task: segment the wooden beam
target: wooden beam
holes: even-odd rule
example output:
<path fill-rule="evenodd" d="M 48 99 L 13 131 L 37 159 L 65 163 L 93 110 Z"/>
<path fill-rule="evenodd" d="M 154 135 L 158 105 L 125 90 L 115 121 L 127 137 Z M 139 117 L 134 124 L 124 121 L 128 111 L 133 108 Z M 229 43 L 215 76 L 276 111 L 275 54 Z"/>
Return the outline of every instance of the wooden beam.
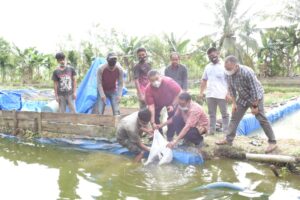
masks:
<path fill-rule="evenodd" d="M 67 123 L 77 124 L 96 125 L 109 126 L 114 127 L 115 123 L 115 119 L 114 116 L 101 115 L 91 114 L 79 114 L 61 113 L 42 113 L 41 115 L 41 119 L 42 121 L 55 122 L 60 123 L 58 122 Z"/>

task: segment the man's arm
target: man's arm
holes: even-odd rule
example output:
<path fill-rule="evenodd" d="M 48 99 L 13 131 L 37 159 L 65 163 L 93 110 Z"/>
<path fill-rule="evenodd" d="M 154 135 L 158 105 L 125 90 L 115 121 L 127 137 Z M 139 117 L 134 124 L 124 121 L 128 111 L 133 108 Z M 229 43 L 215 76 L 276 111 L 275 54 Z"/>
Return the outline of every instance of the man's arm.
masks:
<path fill-rule="evenodd" d="M 204 94 L 204 92 L 207 86 L 207 80 L 202 79 L 200 86 L 200 97 L 202 98 Z"/>
<path fill-rule="evenodd" d="M 77 90 L 77 82 L 75 74 L 74 76 L 72 76 L 73 91 L 73 99 L 76 99 L 76 96 L 77 92 L 76 94 Z"/>
<path fill-rule="evenodd" d="M 141 148 L 146 151 L 150 151 L 150 148 L 140 141 L 138 144 L 140 147 Z"/>
<path fill-rule="evenodd" d="M 124 83 L 123 78 L 123 73 L 124 73 L 121 67 L 118 66 L 119 71 L 118 84 L 118 91 L 117 91 L 119 98 L 122 96 L 123 87 Z"/>
<path fill-rule="evenodd" d="M 56 101 L 58 102 L 58 81 L 54 81 L 54 92 Z"/>
<path fill-rule="evenodd" d="M 257 106 L 258 104 L 259 99 L 258 98 L 258 92 L 259 88 L 258 90 L 256 82 L 256 77 L 254 73 L 255 72 L 249 72 L 247 75 L 248 85 L 249 83 L 250 91 L 251 99 L 249 99 L 250 103 L 253 105 Z"/>

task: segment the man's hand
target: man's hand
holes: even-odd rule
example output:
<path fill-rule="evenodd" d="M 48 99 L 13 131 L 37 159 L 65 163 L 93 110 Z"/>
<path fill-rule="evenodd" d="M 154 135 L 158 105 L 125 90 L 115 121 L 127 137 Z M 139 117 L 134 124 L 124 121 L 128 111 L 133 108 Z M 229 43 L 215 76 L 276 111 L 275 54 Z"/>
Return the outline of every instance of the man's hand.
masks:
<path fill-rule="evenodd" d="M 160 128 L 160 126 L 159 125 L 155 123 L 151 123 L 151 125 L 154 131 L 155 130 Z"/>
<path fill-rule="evenodd" d="M 167 112 L 170 113 L 174 111 L 174 107 L 172 105 L 167 107 Z"/>
<path fill-rule="evenodd" d="M 225 99 L 228 103 L 232 102 L 232 98 L 228 93 L 225 98 Z"/>
<path fill-rule="evenodd" d="M 76 97 L 76 92 L 74 92 L 72 96 L 73 100 L 76 100 L 77 96 Z"/>
<path fill-rule="evenodd" d="M 234 102 L 232 105 L 232 113 L 236 112 L 237 110 L 237 106 Z"/>
<path fill-rule="evenodd" d="M 200 98 L 198 99 L 202 101 L 203 99 L 204 101 L 204 94 L 202 93 L 201 92 L 198 98 Z"/>
<path fill-rule="evenodd" d="M 145 129 L 145 131 L 143 131 L 150 135 L 153 135 L 154 134 L 154 130 L 152 129 Z"/>
<path fill-rule="evenodd" d="M 176 146 L 177 142 L 176 140 L 172 141 L 167 144 L 167 147 L 172 149 L 173 148 Z"/>
<path fill-rule="evenodd" d="M 101 99 L 105 104 L 106 102 L 106 96 L 101 97 Z"/>
<path fill-rule="evenodd" d="M 254 106 L 256 107 L 251 107 L 251 112 L 253 115 L 257 115 L 259 112 L 258 106 Z"/>
<path fill-rule="evenodd" d="M 198 130 L 199 131 L 201 135 L 205 133 L 206 133 L 206 128 L 201 126 Z"/>

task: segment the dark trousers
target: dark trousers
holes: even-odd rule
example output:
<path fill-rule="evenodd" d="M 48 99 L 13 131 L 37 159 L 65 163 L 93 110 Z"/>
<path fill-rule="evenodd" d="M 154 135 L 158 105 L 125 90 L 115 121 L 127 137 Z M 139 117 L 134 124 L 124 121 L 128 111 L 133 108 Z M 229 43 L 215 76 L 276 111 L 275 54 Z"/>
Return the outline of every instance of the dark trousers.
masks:
<path fill-rule="evenodd" d="M 236 135 L 237 128 L 241 120 L 249 107 L 248 105 L 246 106 L 245 107 L 239 104 L 237 104 L 237 111 L 233 113 L 232 114 L 231 119 L 229 125 L 228 132 L 226 136 L 227 141 L 230 143 L 232 143 Z M 276 143 L 276 141 L 274 133 L 269 121 L 268 120 L 264 112 L 264 105 L 263 100 L 264 99 L 260 100 L 258 104 L 259 112 L 257 115 L 255 115 L 256 118 L 259 122 L 265 133 L 265 134 L 268 138 L 268 142 L 271 143 Z"/>
<path fill-rule="evenodd" d="M 200 134 L 197 128 L 193 127 L 191 128 L 190 128 L 186 134 L 183 139 L 188 141 L 196 145 L 198 145 L 202 143 L 203 141 L 203 136 L 201 135 Z M 185 125 L 185 123 L 182 117 L 180 116 L 174 116 L 172 125 L 173 123 L 174 132 L 178 133 L 176 134 L 178 135 L 184 127 Z"/>
<path fill-rule="evenodd" d="M 172 141 L 173 138 L 175 133 L 175 129 L 173 125 L 173 122 L 171 125 L 170 123 L 167 127 L 167 131 L 166 136 L 167 134 L 167 139 L 168 141 Z M 160 116 L 161 116 L 160 114 L 161 110 L 155 110 L 155 122 L 156 124 L 160 124 Z M 174 116 L 176 109 L 174 111 L 169 113 L 168 111 L 168 119 L 172 118 Z M 162 133 L 162 129 L 159 129 L 160 133 Z"/>

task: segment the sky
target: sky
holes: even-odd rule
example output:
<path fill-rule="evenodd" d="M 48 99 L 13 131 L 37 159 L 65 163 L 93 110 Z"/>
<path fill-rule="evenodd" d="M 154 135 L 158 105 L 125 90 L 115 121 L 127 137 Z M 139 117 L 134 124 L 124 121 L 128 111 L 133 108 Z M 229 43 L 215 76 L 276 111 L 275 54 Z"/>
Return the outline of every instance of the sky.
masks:
<path fill-rule="evenodd" d="M 106 30 L 113 28 L 120 32 L 134 36 L 147 36 L 153 34 L 169 33 L 173 32 L 177 37 L 181 37 L 193 39 L 215 32 L 217 27 L 212 26 L 214 20 L 213 11 L 206 6 L 211 5 L 217 0 L 112 0 L 0 0 L 0 36 L 21 48 L 35 47 L 42 52 L 47 53 L 53 53 L 59 49 L 58 45 L 64 42 L 68 35 L 71 35 L 75 43 L 88 38 L 88 33 L 95 24 L 99 24 Z M 282 1 L 278 0 L 241 0 L 240 12 L 250 7 L 252 13 L 264 11 L 272 11 L 276 10 Z M 269 26 L 273 23 L 263 24 L 258 23 L 261 27 Z"/>

